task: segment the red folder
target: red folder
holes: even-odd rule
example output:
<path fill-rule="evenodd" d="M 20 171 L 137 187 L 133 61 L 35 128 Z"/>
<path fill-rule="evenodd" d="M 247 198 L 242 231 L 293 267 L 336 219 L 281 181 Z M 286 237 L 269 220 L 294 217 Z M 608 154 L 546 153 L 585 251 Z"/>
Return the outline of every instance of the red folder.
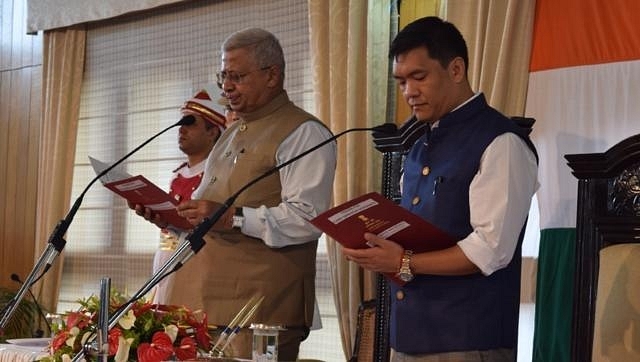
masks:
<path fill-rule="evenodd" d="M 143 176 L 139 175 L 107 183 L 103 185 L 133 204 L 140 204 L 152 210 L 156 213 L 160 214 L 163 219 L 172 225 L 182 229 L 191 229 L 193 226 L 184 218 L 178 215 L 176 209 L 177 201 L 164 191 Z"/>
<path fill-rule="evenodd" d="M 369 232 L 402 245 L 406 249 L 418 253 L 448 248 L 456 244 L 457 240 L 419 216 L 412 213 L 376 192 L 372 192 L 361 196 L 335 207 L 319 215 L 309 222 L 346 247 L 358 249 L 369 247 L 364 237 L 364 232 Z M 389 273 L 385 274 L 399 284 L 403 284 L 394 274 Z"/>

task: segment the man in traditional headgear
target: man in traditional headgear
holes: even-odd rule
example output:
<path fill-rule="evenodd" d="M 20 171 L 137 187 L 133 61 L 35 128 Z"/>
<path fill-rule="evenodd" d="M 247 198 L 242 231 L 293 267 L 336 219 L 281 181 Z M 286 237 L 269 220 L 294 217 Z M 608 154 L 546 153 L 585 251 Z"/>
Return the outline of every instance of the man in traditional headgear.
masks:
<path fill-rule="evenodd" d="M 183 116 L 191 115 L 196 119 L 192 124 L 179 126 L 178 143 L 180 150 L 186 155 L 187 160 L 174 170 L 170 186 L 169 194 L 179 203 L 191 199 L 192 192 L 196 189 L 201 182 L 207 156 L 226 127 L 226 118 L 215 109 L 222 108 L 214 99 L 215 91 L 212 87 L 206 87 L 197 91 L 195 95 L 184 103 L 180 110 Z M 180 240 L 186 233 L 182 230 L 171 228 L 162 228 L 160 246 L 154 257 L 153 269 L 154 273 L 168 260 L 175 250 Z M 163 304 L 167 303 L 166 292 L 172 281 L 171 275 L 158 284 L 153 302 Z M 142 209 L 138 208 L 140 214 Z"/>

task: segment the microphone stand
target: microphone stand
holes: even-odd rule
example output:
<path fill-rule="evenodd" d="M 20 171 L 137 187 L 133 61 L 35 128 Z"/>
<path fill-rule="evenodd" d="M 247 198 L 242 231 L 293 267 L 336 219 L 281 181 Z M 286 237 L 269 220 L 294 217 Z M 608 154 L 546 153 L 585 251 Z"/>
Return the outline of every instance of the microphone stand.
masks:
<path fill-rule="evenodd" d="M 32 299 L 39 314 L 42 320 L 46 325 L 50 337 L 52 331 L 51 326 L 40 305 L 40 304 L 35 296 L 32 292 L 30 288 L 27 290 Z M 20 284 L 24 284 L 23 283 L 19 276 L 15 272 L 11 276 L 12 280 Z M 34 337 L 38 338 L 42 338 L 44 335 L 44 331 L 41 329 L 37 329 L 34 333 Z"/>
<path fill-rule="evenodd" d="M 141 148 L 159 136 L 175 126 L 191 124 L 196 121 L 193 116 L 185 116 L 178 122 L 164 129 L 131 151 L 94 177 L 91 181 L 80 194 L 67 214 L 56 226 L 48 240 L 47 246 L 42 254 L 39 258 L 17 293 L 7 305 L 0 320 L 0 332 L 2 332 L 28 289 L 48 271 L 56 257 L 60 254 L 66 245 L 66 241 L 63 237 L 67 231 L 80 206 L 85 195 L 94 183 Z"/>
<path fill-rule="evenodd" d="M 256 178 L 247 183 L 227 199 L 218 210 L 208 217 L 206 217 L 196 226 L 192 230 L 186 237 L 186 242 L 181 243 L 171 257 L 134 295 L 129 301 L 121 306 L 109 319 L 109 329 L 113 328 L 117 323 L 132 307 L 135 302 L 147 293 L 158 283 L 164 278 L 170 274 L 178 270 L 189 259 L 199 251 L 206 243 L 203 238 L 211 228 L 233 204 L 236 198 L 243 192 L 254 184 L 278 171 L 282 168 L 292 163 L 347 133 L 355 131 L 367 131 L 392 132 L 396 130 L 396 125 L 387 123 L 376 127 L 368 128 L 356 128 L 348 129 L 336 135 L 325 140 L 296 156 L 268 170 Z M 79 362 L 84 356 L 85 352 L 82 349 L 73 357 L 72 362 Z M 88 338 L 87 343 L 92 342 L 95 338 L 95 334 Z"/>
<path fill-rule="evenodd" d="M 109 319 L 110 292 L 111 282 L 110 278 L 106 277 L 101 280 L 100 289 L 100 305 L 97 340 L 97 357 L 99 362 L 107 362 L 109 353 L 109 344 L 108 337 L 109 327 L 108 323 Z"/>

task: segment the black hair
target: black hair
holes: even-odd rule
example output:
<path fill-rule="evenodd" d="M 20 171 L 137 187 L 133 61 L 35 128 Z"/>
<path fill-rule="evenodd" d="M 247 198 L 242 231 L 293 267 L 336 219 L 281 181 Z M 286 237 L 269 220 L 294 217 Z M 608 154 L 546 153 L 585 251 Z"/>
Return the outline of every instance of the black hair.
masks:
<path fill-rule="evenodd" d="M 468 69 L 468 52 L 465 40 L 460 32 L 452 23 L 444 21 L 437 17 L 423 17 L 409 24 L 398 33 L 391 44 L 389 54 L 390 58 L 394 59 L 398 56 L 411 50 L 421 47 L 425 47 L 430 57 L 437 60 L 445 69 L 454 58 L 458 57 L 462 57 L 466 69 Z"/>

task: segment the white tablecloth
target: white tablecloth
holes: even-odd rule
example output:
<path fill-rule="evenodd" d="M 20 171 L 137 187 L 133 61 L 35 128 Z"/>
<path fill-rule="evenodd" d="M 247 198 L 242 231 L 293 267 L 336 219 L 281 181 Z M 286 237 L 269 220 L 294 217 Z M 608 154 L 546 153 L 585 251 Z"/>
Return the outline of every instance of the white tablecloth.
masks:
<path fill-rule="evenodd" d="M 21 346 L 13 344 L 0 344 L 0 362 L 29 362 L 34 361 L 40 357 L 47 355 L 47 352 L 41 347 Z"/>

